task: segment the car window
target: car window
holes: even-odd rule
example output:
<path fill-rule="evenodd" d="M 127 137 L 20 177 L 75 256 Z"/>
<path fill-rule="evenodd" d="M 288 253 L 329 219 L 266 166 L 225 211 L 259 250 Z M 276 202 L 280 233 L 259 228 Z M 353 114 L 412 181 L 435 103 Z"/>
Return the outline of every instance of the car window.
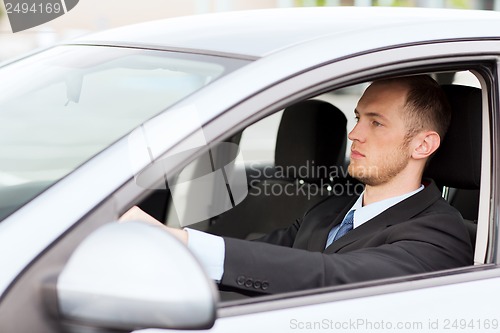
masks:
<path fill-rule="evenodd" d="M 282 114 L 281 110 L 253 124 L 245 129 L 242 134 L 239 146 L 245 161 L 247 162 L 267 164 L 270 165 L 274 164 L 274 154 L 278 129 Z"/>
<path fill-rule="evenodd" d="M 0 141 L 0 221 L 35 196 L 142 123 L 197 90 L 244 63 L 215 57 L 147 50 L 84 46 L 61 46 L 0 68 Z"/>

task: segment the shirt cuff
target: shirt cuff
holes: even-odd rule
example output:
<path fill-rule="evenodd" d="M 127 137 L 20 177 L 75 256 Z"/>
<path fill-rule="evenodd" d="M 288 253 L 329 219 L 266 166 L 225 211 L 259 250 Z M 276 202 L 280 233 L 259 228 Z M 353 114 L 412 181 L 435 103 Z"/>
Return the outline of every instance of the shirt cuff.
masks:
<path fill-rule="evenodd" d="M 209 234 L 193 229 L 184 228 L 188 233 L 188 247 L 199 261 L 205 270 L 209 277 L 217 282 L 221 281 L 224 272 L 225 244 L 223 238 L 221 237 Z"/>

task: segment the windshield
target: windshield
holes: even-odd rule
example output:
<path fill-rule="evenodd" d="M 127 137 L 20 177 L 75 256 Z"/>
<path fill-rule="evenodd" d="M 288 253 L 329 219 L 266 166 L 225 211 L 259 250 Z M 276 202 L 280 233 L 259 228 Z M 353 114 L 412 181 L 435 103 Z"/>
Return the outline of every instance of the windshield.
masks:
<path fill-rule="evenodd" d="M 192 93 L 245 63 L 239 60 L 174 52 L 108 47 L 86 46 L 63 46 L 54 48 L 0 68 L 0 163 L 0 221 L 73 170 L 145 121 Z"/>

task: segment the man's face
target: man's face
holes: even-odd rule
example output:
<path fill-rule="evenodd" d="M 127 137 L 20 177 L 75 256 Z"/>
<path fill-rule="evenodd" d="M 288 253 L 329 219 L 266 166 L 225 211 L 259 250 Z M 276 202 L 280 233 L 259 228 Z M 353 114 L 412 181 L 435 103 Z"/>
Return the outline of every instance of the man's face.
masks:
<path fill-rule="evenodd" d="M 399 174 L 408 165 L 411 155 L 405 135 L 407 131 L 402 114 L 406 98 L 407 89 L 394 84 L 380 83 L 375 83 L 368 88 L 358 102 L 355 113 L 358 122 L 348 136 L 352 143 L 350 164 L 348 168 L 350 175 L 368 185 L 373 186 L 386 183 Z"/>

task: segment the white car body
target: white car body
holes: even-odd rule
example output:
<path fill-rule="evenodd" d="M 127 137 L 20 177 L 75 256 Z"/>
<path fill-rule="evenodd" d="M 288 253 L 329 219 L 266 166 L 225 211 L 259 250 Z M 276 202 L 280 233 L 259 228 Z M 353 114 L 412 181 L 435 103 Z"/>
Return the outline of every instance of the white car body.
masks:
<path fill-rule="evenodd" d="M 0 332 L 28 332 L 25 327 L 15 330 L 23 314 L 6 322 L 13 301 L 8 295 L 43 255 L 79 226 L 90 232 L 99 224 L 85 220 L 94 214 L 116 215 L 141 193 L 135 189 L 126 190 L 131 178 L 154 160 L 175 149 L 181 151 L 210 143 L 235 128 L 241 128 L 294 100 L 307 97 L 322 87 L 341 87 L 392 71 L 396 73 L 420 66 L 462 62 L 486 61 L 498 69 L 500 62 L 500 13 L 480 11 L 340 7 L 270 10 L 214 14 L 177 18 L 120 28 L 84 37 L 66 44 L 118 47 L 190 53 L 240 59 L 248 63 L 192 94 L 107 148 L 0 222 Z M 352 286 L 281 296 L 277 295 L 252 302 L 223 303 L 218 306 L 216 322 L 209 332 L 368 331 L 444 332 L 448 331 L 491 332 L 500 330 L 498 314 L 496 296 L 500 294 L 500 270 L 497 266 L 500 241 L 498 237 L 499 224 L 498 145 L 500 78 L 496 71 L 494 90 L 483 90 L 485 100 L 489 98 L 493 109 L 485 107 L 480 208 L 474 267 L 459 269 L 452 274 L 434 274 L 416 279 L 399 279 L 356 288 Z M 130 146 L 138 148 L 130 163 Z M 47 267 L 47 273 L 57 271 L 61 267 Z M 158 328 L 147 332 L 173 332 Z M 190 134 L 196 143 L 185 143 Z M 48 332 L 49 324 L 39 331 Z M 486 82 L 479 80 L 481 86 L 486 88 Z M 149 147 L 151 155 L 143 154 Z"/>

